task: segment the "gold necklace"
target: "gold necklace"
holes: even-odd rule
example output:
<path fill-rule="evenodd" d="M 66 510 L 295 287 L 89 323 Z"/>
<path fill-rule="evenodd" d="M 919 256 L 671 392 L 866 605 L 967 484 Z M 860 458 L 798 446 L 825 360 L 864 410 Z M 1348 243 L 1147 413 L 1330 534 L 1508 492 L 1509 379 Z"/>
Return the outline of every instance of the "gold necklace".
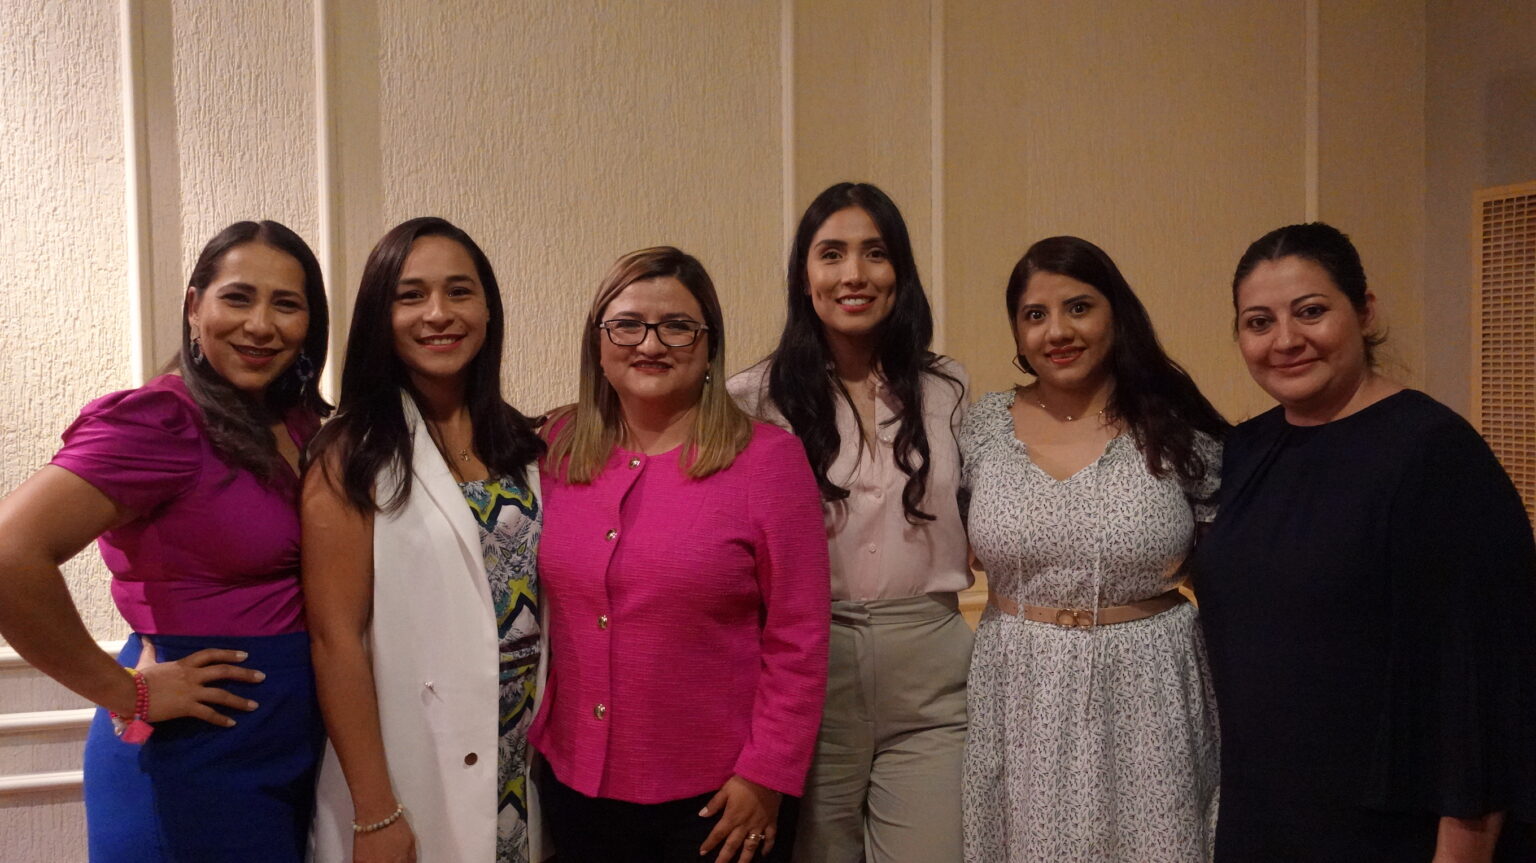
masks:
<path fill-rule="evenodd" d="M 428 425 L 434 439 L 439 445 L 440 451 L 444 451 L 448 450 L 448 445 L 440 427 L 436 423 L 428 422 Z M 465 446 L 457 451 L 457 455 L 460 461 L 468 463 L 471 457 L 470 452 L 470 446 Z"/>
<path fill-rule="evenodd" d="M 1057 415 L 1047 408 L 1043 402 L 1036 398 L 1036 403 L 1041 409 L 1044 412 L 1055 419 Z M 1084 417 L 1081 415 L 1076 417 L 1069 415 L 1063 415 L 1062 420 L 1066 422 L 1074 422 Z M 1105 410 L 1101 408 L 1096 412 L 1096 416 L 1101 419 Z"/>

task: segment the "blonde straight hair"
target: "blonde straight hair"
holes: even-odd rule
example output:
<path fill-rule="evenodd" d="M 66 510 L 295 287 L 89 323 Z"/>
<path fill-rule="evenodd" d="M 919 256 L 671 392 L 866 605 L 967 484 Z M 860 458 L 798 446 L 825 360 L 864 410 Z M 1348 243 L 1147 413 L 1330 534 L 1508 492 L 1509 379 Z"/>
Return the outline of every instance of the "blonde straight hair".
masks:
<path fill-rule="evenodd" d="M 703 391 L 680 463 L 686 476 L 698 479 L 727 468 L 752 439 L 751 420 L 737 406 L 726 390 L 724 369 L 725 333 L 720 306 L 712 280 L 698 260 L 674 247 L 660 246 L 634 251 L 619 258 L 602 281 L 584 324 L 580 361 L 580 390 L 576 404 L 555 411 L 549 420 L 553 431 L 547 462 L 571 484 L 588 484 L 599 474 L 623 438 L 624 422 L 617 393 L 604 375 L 600 363 L 601 316 L 610 303 L 634 282 L 658 278 L 675 278 L 694 296 L 703 311 L 709 361 Z"/>

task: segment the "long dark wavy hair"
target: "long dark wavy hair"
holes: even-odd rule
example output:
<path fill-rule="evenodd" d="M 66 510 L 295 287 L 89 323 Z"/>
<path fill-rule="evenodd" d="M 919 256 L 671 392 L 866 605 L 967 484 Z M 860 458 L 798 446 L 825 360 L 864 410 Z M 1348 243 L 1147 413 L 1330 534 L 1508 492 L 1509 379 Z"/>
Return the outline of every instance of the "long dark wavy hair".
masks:
<path fill-rule="evenodd" d="M 814 236 L 828 218 L 846 208 L 857 207 L 868 213 L 880 233 L 895 274 L 891 310 L 875 331 L 875 365 L 899 407 L 892 421 L 898 425 L 893 444 L 896 465 L 907 477 L 902 496 L 903 513 L 910 524 L 935 518 L 921 509 L 930 469 L 930 447 L 923 418 L 922 375 L 933 374 L 960 388 L 960 382 L 939 367 L 939 357 L 929 350 L 933 328 L 931 311 L 917 271 L 907 227 L 895 203 L 874 184 L 842 182 L 827 188 L 812 201 L 800 220 L 789 255 L 787 274 L 788 313 L 779 344 L 769 357 L 768 388 L 770 398 L 803 443 L 824 500 L 846 500 L 850 491 L 834 483 L 827 475 L 843 444 L 836 423 L 836 399 L 841 398 L 852 408 L 852 400 L 833 366 L 823 325 L 814 308 L 809 291 L 808 260 Z M 863 447 L 862 419 L 853 411 L 861 430 L 858 446 Z"/>
<path fill-rule="evenodd" d="M 177 356 L 165 368 L 178 370 L 190 395 L 203 413 L 205 430 L 217 451 L 229 465 L 249 471 L 265 484 L 288 475 L 270 427 L 296 408 L 311 413 L 317 421 L 331 412 L 331 407 L 318 392 L 319 376 L 326 363 L 329 325 L 328 307 L 320 265 L 311 249 L 296 233 L 279 222 L 266 220 L 236 222 L 223 229 L 203 247 L 190 274 L 183 310 L 181 347 Z M 188 316 L 190 300 L 194 295 L 201 301 L 208 287 L 215 281 L 226 254 L 247 243 L 261 243 L 293 257 L 303 270 L 305 299 L 310 319 L 301 351 L 312 374 L 306 382 L 299 377 L 301 362 L 295 361 L 270 384 L 262 401 L 254 400 L 234 386 L 205 361 L 194 361 L 192 330 Z"/>
<path fill-rule="evenodd" d="M 467 367 L 466 401 L 471 418 L 473 449 L 493 475 L 527 483 L 527 465 L 545 450 L 530 420 L 503 399 L 500 388 L 505 315 L 497 279 L 485 254 L 465 232 L 442 218 L 424 217 L 405 221 L 387 232 L 370 253 L 364 268 L 350 328 L 337 416 L 323 428 L 309 449 L 311 462 L 318 461 L 327 472 L 332 469 L 332 457 L 340 472 L 339 483 L 350 505 L 361 513 L 395 512 L 407 502 L 412 490 L 412 439 L 400 398 L 403 391 L 422 404 L 394 347 L 392 316 L 401 271 L 415 240 L 437 235 L 458 242 L 471 257 L 484 292 L 489 313 L 484 344 Z M 374 491 L 380 471 L 395 467 L 401 481 L 387 499 L 379 500 Z M 327 459 L 327 451 L 334 446 L 337 454 Z"/>
<path fill-rule="evenodd" d="M 1105 410 L 1124 424 L 1146 456 L 1148 468 L 1156 477 L 1165 477 L 1170 469 L 1187 484 L 1199 480 L 1209 468 L 1194 447 L 1194 433 L 1198 430 L 1220 441 L 1231 427 L 1200 391 L 1186 371 L 1166 354 L 1156 335 L 1147 312 L 1111 258 L 1101 248 L 1086 240 L 1069 235 L 1044 239 L 1031 246 L 1012 271 L 1005 294 L 1011 329 L 1017 330 L 1017 313 L 1029 279 L 1038 272 L 1054 273 L 1090 285 L 1108 299 L 1114 335 L 1109 360 L 1114 386 Z"/>

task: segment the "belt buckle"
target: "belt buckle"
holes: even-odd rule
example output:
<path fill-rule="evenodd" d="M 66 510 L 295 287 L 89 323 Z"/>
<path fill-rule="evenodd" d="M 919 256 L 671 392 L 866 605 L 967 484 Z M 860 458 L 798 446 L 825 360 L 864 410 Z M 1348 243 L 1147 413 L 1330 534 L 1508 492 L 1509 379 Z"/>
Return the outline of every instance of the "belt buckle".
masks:
<path fill-rule="evenodd" d="M 1090 610 L 1080 609 L 1062 608 L 1057 611 L 1055 622 L 1057 625 L 1069 628 L 1092 628 L 1094 624 L 1093 614 Z"/>

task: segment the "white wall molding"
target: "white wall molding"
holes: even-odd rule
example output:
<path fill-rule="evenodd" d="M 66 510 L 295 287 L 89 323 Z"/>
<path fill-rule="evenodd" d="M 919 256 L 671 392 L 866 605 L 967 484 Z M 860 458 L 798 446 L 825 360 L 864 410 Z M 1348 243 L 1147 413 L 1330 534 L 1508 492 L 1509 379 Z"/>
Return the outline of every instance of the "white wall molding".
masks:
<path fill-rule="evenodd" d="M 1305 12 L 1305 111 L 1304 124 L 1305 146 L 1304 185 L 1305 205 L 1304 221 L 1311 222 L 1319 220 L 1320 204 L 1320 185 L 1321 45 L 1321 28 L 1319 0 L 1307 0 Z"/>
<path fill-rule="evenodd" d="M 95 716 L 96 708 L 83 708 L 21 713 L 0 714 L 0 735 L 27 733 L 65 729 L 84 728 L 88 726 Z"/>
<path fill-rule="evenodd" d="M 930 232 L 931 254 L 927 286 L 930 296 L 934 330 L 932 348 L 937 354 L 945 351 L 947 311 L 945 257 L 945 75 L 945 0 L 930 0 L 930 201 L 931 215 Z"/>
<path fill-rule="evenodd" d="M 47 773 L 40 773 L 0 776 L 0 797 L 9 795 L 32 794 L 55 791 L 78 789 L 83 785 L 83 771 L 75 770 Z"/>
<path fill-rule="evenodd" d="M 177 156 L 172 29 L 170 0 L 120 0 L 120 54 L 125 186 L 125 221 L 127 234 L 130 385 L 139 386 L 173 355 L 180 345 L 181 227 L 180 172 Z"/>
<path fill-rule="evenodd" d="M 781 107 L 781 160 L 783 239 L 780 249 L 786 256 L 793 240 L 799 214 L 796 186 L 795 131 L 795 29 L 794 0 L 781 0 L 780 37 Z"/>
<path fill-rule="evenodd" d="M 9 645 L 0 646 L 0 671 L 22 668 L 32 668 L 31 664 L 24 659 Z M 121 650 L 125 642 L 121 639 L 98 641 L 96 645 L 106 652 L 114 656 Z"/>
<path fill-rule="evenodd" d="M 153 261 L 151 253 L 147 132 L 143 104 L 145 99 L 144 72 L 143 6 L 134 0 L 120 0 L 120 49 L 126 208 L 129 342 L 130 352 L 130 384 L 138 387 L 150 376 L 153 361 L 146 335 L 151 332 L 149 320 L 153 304 L 149 294 L 153 281 Z"/>

